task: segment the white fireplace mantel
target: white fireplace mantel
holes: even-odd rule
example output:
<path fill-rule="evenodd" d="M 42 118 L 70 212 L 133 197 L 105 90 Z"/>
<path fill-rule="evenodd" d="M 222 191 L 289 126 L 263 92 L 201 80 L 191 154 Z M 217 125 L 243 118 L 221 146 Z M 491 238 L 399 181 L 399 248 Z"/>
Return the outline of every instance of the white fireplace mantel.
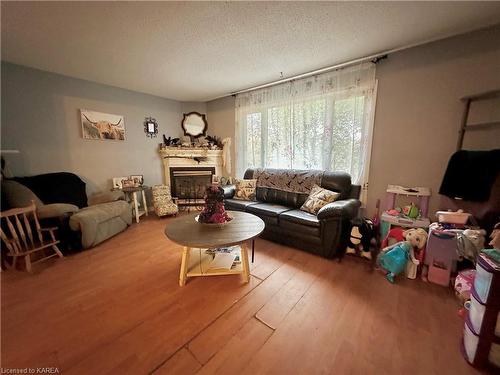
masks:
<path fill-rule="evenodd" d="M 164 181 L 165 185 L 170 186 L 170 168 L 175 167 L 190 167 L 194 168 L 205 167 L 215 167 L 215 174 L 219 176 L 223 175 L 223 150 L 211 150 L 199 148 L 189 148 L 167 147 L 159 150 L 159 154 L 162 159 L 164 171 Z M 198 162 L 195 158 L 201 158 Z"/>

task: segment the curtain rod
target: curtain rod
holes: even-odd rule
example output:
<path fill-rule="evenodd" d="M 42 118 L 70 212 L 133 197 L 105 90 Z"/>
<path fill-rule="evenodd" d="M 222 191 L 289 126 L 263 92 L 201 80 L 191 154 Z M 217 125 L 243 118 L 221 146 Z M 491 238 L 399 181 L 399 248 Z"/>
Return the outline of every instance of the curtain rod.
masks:
<path fill-rule="evenodd" d="M 400 47 L 394 48 L 356 59 L 340 63 L 315 70 L 290 77 L 281 79 L 264 84 L 259 85 L 226 94 L 210 100 L 215 100 L 221 98 L 229 96 L 229 95 L 234 96 L 238 94 L 256 90 L 303 78 L 323 73 L 353 65 L 368 61 L 376 63 L 380 60 L 388 57 L 388 55 L 407 49 L 430 43 L 457 35 L 453 33 L 448 33 L 448 34 L 438 37 L 427 39 L 423 41 L 414 43 Z M 460 35 L 471 31 L 475 29 L 470 29 L 459 34 Z"/>
<path fill-rule="evenodd" d="M 376 64 L 381 60 L 388 57 L 388 53 L 382 53 L 365 57 L 342 63 L 326 67 L 316 70 L 286 78 L 275 81 L 268 83 L 256 86 L 231 93 L 230 95 L 235 96 L 239 94 L 260 89 L 284 83 L 307 77 L 312 76 L 357 64 L 368 61 L 370 61 Z"/>

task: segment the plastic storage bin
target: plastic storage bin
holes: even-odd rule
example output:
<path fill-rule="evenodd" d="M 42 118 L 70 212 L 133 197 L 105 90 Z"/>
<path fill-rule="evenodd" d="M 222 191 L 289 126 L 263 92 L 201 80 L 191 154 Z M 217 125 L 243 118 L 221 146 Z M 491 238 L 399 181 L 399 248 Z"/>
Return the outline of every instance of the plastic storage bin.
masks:
<path fill-rule="evenodd" d="M 500 370 L 500 339 L 497 341 L 488 340 L 481 337 L 473 330 L 469 319 L 467 319 L 464 327 L 463 346 L 465 359 L 472 365 L 480 367 L 489 366 Z"/>
<path fill-rule="evenodd" d="M 461 225 L 465 225 L 471 215 L 460 210 L 459 210 L 455 212 L 451 211 L 437 211 L 436 214 L 439 223 L 445 223 Z"/>
<path fill-rule="evenodd" d="M 477 257 L 476 274 L 474 282 L 474 288 L 477 298 L 482 304 L 500 307 L 500 266 L 495 263 L 484 254 L 481 254 Z"/>
<path fill-rule="evenodd" d="M 494 372 L 500 374 L 500 265 L 483 253 L 477 257 L 476 270 L 476 274 L 471 292 L 471 303 L 464 327 L 463 346 L 463 354 L 467 361 L 477 368 L 490 367 L 494 368 Z"/>
<path fill-rule="evenodd" d="M 492 332 L 496 337 L 500 338 L 500 311 L 498 311 L 498 307 L 490 307 L 480 302 L 474 287 L 471 292 L 471 302 L 468 316 L 473 330 L 479 334 L 488 336 Z"/>

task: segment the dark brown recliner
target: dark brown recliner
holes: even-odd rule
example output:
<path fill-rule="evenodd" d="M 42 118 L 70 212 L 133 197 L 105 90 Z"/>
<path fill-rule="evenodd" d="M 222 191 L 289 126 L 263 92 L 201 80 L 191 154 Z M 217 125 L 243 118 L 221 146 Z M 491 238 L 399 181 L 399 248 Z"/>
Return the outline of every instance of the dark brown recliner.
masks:
<path fill-rule="evenodd" d="M 300 208 L 307 198 L 308 194 L 283 191 L 265 187 L 257 187 L 256 194 L 256 201 L 246 201 L 233 199 L 235 189 L 233 185 L 224 187 L 225 205 L 227 210 L 245 211 L 259 216 L 265 223 L 265 229 L 261 237 L 267 239 L 314 253 L 327 258 L 332 258 L 343 253 L 349 234 L 351 220 L 356 217 L 361 204 L 359 200 L 360 186 L 351 184 L 351 179 L 349 174 L 341 172 L 324 172 L 321 182 L 321 187 L 340 193 L 340 198 L 336 201 L 328 204 L 319 210 L 317 216 L 300 210 Z M 244 175 L 244 179 L 253 179 L 254 169 L 248 169 Z M 266 169 L 266 172 L 281 172 L 284 170 L 272 169 Z"/>

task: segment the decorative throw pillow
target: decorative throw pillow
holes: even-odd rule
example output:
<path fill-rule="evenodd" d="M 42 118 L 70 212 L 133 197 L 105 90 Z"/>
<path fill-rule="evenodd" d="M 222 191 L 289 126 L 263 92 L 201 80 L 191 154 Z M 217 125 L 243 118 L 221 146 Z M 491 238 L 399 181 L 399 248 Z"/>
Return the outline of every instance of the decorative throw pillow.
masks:
<path fill-rule="evenodd" d="M 300 209 L 306 212 L 308 212 L 316 215 L 321 208 L 327 204 L 332 202 L 336 200 L 340 195 L 340 193 L 335 192 L 322 188 L 318 185 L 314 185 L 310 192 L 309 196 Z"/>
<path fill-rule="evenodd" d="M 255 200 L 256 185 L 257 181 L 256 179 L 245 179 L 241 180 L 235 180 L 235 186 L 236 190 L 233 198 L 241 200 Z"/>

